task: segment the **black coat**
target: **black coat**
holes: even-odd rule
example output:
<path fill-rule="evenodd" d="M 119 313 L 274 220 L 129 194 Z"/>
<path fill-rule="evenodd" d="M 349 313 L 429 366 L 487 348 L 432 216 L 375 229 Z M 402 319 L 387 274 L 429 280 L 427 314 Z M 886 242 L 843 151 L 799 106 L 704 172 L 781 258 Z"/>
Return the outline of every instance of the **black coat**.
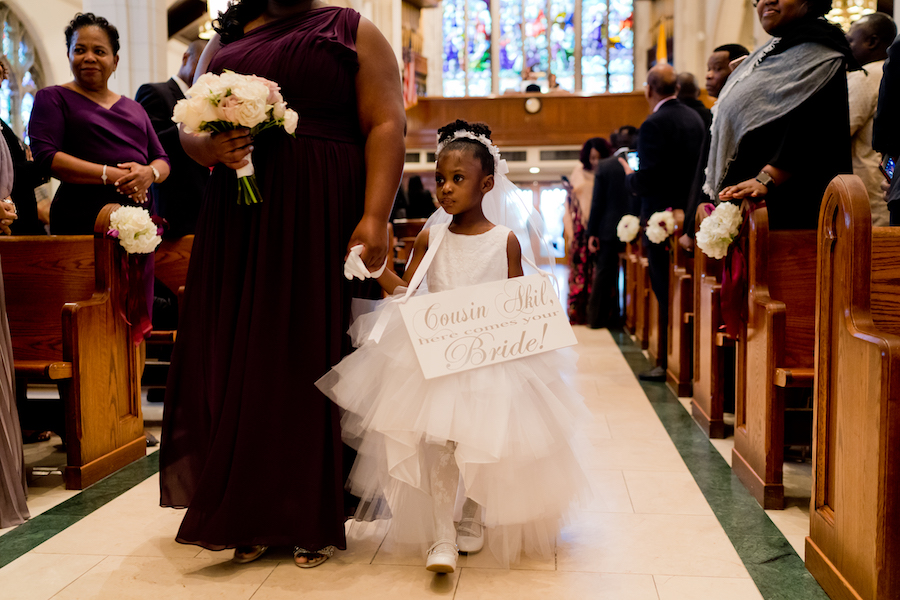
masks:
<path fill-rule="evenodd" d="M 22 142 L 5 122 L 0 119 L 0 130 L 9 149 L 14 169 L 14 183 L 10 195 L 16 207 L 18 217 L 12 224 L 10 228 L 13 235 L 46 235 L 44 224 L 38 219 L 36 201 L 34 189 L 44 181 L 35 162 L 27 160 L 25 148 Z"/>
<path fill-rule="evenodd" d="M 640 128 L 638 146 L 639 170 L 627 176 L 625 182 L 627 191 L 641 198 L 641 217 L 644 222 L 651 214 L 668 208 L 685 209 L 706 133 L 703 122 L 698 113 L 674 98 L 664 104 L 644 121 Z"/>
<path fill-rule="evenodd" d="M 873 126 L 873 146 L 875 150 L 889 156 L 895 157 L 900 156 L 900 113 L 898 109 L 900 105 L 900 37 L 899 35 L 888 49 L 888 57 L 883 67 L 883 76 L 880 88 L 877 109 Z M 900 201 L 900 174 L 895 174 L 888 196 L 888 201 L 892 203 Z"/>
<path fill-rule="evenodd" d="M 603 241 L 615 241 L 617 237 L 617 225 L 624 214 L 632 214 L 637 215 L 640 209 L 635 197 L 628 193 L 625 186 L 626 173 L 617 157 L 613 156 L 600 161 L 596 168 L 591 207 L 587 232 L 589 236 L 598 238 Z"/>
<path fill-rule="evenodd" d="M 174 105 L 185 96 L 173 78 L 166 82 L 142 85 L 138 90 L 135 98 L 144 108 L 150 117 L 151 123 L 170 161 L 171 171 L 169 177 L 162 184 L 154 184 L 154 194 L 156 199 L 158 214 L 167 220 L 169 225 L 163 237 L 172 238 L 194 233 L 204 188 L 209 177 L 209 169 L 197 163 L 187 155 L 182 147 L 177 126 L 172 120 Z"/>

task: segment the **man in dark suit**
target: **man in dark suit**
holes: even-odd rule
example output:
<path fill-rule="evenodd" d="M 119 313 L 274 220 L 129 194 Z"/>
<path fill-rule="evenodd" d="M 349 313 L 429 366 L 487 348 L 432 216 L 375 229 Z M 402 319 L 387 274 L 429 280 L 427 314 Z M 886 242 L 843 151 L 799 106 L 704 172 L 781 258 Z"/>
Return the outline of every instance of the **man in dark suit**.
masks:
<path fill-rule="evenodd" d="M 645 223 L 651 214 L 671 208 L 684 209 L 700 156 L 706 130 L 700 115 L 676 99 L 677 77 L 672 65 L 662 64 L 653 67 L 648 73 L 645 95 L 652 112 L 640 128 L 638 145 L 639 171 L 633 171 L 624 159 L 619 158 L 626 173 L 626 189 L 641 200 L 641 223 Z M 660 327 L 661 347 L 666 348 L 668 301 L 668 247 L 666 243 L 652 244 L 644 234 L 643 247 L 648 256 L 651 285 L 660 307 Z M 640 375 L 641 379 L 652 381 L 665 381 L 666 373 L 665 367 L 666 357 L 664 351 L 659 358 L 660 366 Z"/>
<path fill-rule="evenodd" d="M 625 186 L 625 171 L 615 155 L 599 161 L 596 168 L 591 207 L 587 231 L 589 238 L 588 246 L 594 260 L 593 279 L 587 309 L 588 325 L 593 329 L 617 325 L 621 316 L 618 298 L 618 255 L 623 246 L 617 236 L 617 225 L 625 214 L 637 214 L 640 208 L 635 197 L 627 192 Z M 615 134 L 615 144 L 625 151 L 636 147 L 638 129 L 632 126 L 623 126 Z"/>
<path fill-rule="evenodd" d="M 677 74 L 677 85 L 678 89 L 677 96 L 678 100 L 690 108 L 696 111 L 703 121 L 708 132 L 712 121 L 712 113 L 699 98 L 700 91 L 697 85 L 695 76 L 691 73 L 687 72 Z"/>
<path fill-rule="evenodd" d="M 900 155 L 900 112 L 898 108 L 900 104 L 900 35 L 893 42 L 887 51 L 888 57 L 883 66 L 883 73 L 873 127 L 873 148 L 887 157 L 893 157 L 896 161 Z M 886 198 L 888 205 L 891 226 L 900 225 L 900 173 L 895 171 Z"/>
<path fill-rule="evenodd" d="M 137 91 L 136 99 L 145 109 L 171 163 L 171 173 L 164 183 L 153 186 L 159 215 L 170 223 L 163 237 L 174 238 L 194 233 L 203 190 L 209 175 L 209 169 L 198 164 L 186 155 L 181 145 L 177 126 L 172 120 L 173 109 L 177 101 L 185 97 L 184 93 L 192 83 L 197 64 L 206 42 L 198 39 L 189 45 L 183 56 L 182 65 L 177 75 L 162 83 L 143 84 Z"/>

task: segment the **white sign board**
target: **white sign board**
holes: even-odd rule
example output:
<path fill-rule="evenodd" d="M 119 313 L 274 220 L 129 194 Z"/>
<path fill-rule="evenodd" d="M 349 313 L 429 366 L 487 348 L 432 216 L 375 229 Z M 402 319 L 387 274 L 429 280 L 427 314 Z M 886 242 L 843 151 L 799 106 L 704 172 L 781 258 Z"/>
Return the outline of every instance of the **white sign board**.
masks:
<path fill-rule="evenodd" d="M 399 308 L 425 378 L 429 379 L 577 344 L 566 313 L 549 280 L 541 275 L 530 275 L 413 297 Z"/>

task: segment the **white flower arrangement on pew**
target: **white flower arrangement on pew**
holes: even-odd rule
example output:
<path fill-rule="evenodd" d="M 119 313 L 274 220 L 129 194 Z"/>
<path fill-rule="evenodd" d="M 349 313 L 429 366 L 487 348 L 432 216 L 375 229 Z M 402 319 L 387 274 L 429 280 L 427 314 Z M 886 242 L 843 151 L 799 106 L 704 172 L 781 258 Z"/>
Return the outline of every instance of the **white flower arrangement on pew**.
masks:
<path fill-rule="evenodd" d="M 124 206 L 110 213 L 110 227 L 107 233 L 110 237 L 117 238 L 120 244 L 128 254 L 152 254 L 161 242 L 162 228 L 144 208 L 128 206 Z"/>
<path fill-rule="evenodd" d="M 657 212 L 652 214 L 648 220 L 645 231 L 649 240 L 655 244 L 659 244 L 668 239 L 675 229 L 675 220 L 671 209 Z"/>
<path fill-rule="evenodd" d="M 715 259 L 722 259 L 727 255 L 729 247 L 740 232 L 742 221 L 741 207 L 729 202 L 723 202 L 717 206 L 709 216 L 702 221 L 695 238 L 696 245 L 708 256 Z"/>
<path fill-rule="evenodd" d="M 274 82 L 254 75 L 244 75 L 225 70 L 220 76 L 205 72 L 185 94 L 185 99 L 179 100 L 174 108 L 172 121 L 182 124 L 185 133 L 201 134 L 219 133 L 240 128 L 248 128 L 252 137 L 267 129 L 278 127 L 283 128 L 289 135 L 294 136 L 299 118 L 298 113 L 287 106 L 280 92 L 280 86 Z M 251 157 L 247 154 L 248 165 L 237 170 L 239 189 L 238 204 L 255 204 L 262 201 Z"/>
<path fill-rule="evenodd" d="M 625 243 L 629 243 L 635 239 L 640 231 L 640 223 L 639 218 L 633 215 L 624 215 L 617 225 L 617 236 L 619 240 Z"/>

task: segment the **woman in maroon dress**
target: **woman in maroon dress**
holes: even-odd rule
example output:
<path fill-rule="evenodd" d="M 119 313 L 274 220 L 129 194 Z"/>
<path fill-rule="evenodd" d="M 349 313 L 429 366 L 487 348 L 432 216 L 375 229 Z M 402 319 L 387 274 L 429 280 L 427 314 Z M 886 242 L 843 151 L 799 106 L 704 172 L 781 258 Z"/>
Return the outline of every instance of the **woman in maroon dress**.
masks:
<path fill-rule="evenodd" d="M 168 159 L 143 107 L 132 99 L 119 95 L 108 88 L 108 81 L 118 65 L 119 38 L 117 29 L 104 18 L 90 13 L 78 13 L 65 31 L 70 65 L 74 78 L 72 82 L 40 89 L 36 94 L 29 127 L 32 152 L 39 170 L 47 176 L 52 175 L 62 181 L 50 209 L 50 225 L 52 234 L 93 234 L 95 220 L 103 206 L 109 203 L 146 205 L 150 186 L 165 179 L 169 173 Z"/>
<path fill-rule="evenodd" d="M 181 134 L 187 152 L 201 164 L 215 166 L 201 208 L 167 391 L 161 452 L 161 505 L 188 508 L 176 540 L 215 550 L 234 548 L 236 563 L 258 559 L 268 546 L 293 546 L 298 567 L 319 565 L 336 548 L 345 549 L 341 434 L 337 408 L 313 384 L 349 350 L 348 329 L 352 285 L 342 278 L 342 265 L 348 246 L 365 244 L 363 259 L 373 271 L 384 262 L 387 251 L 387 221 L 403 168 L 405 122 L 398 66 L 392 49 L 375 27 L 356 12 L 308 0 L 244 0 L 219 17 L 221 40 L 213 40 L 203 55 L 212 73 L 228 70 L 264 77 L 280 84 L 285 101 L 301 115 L 295 138 L 273 128 L 251 140 L 245 129 L 204 138 Z M 252 206 L 238 205 L 235 169 L 244 164 L 252 141 L 254 167 L 264 201 Z"/>

